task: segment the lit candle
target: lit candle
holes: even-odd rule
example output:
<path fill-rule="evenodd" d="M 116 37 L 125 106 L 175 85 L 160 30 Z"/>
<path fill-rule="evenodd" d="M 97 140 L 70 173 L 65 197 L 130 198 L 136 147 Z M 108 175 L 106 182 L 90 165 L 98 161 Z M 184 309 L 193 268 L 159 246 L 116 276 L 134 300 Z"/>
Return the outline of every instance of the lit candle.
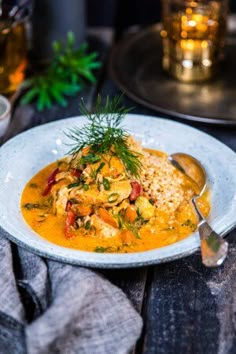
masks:
<path fill-rule="evenodd" d="M 163 40 L 163 68 L 177 78 L 185 82 L 205 80 L 213 76 L 216 71 L 218 62 L 222 57 L 222 49 L 224 45 L 225 23 L 224 12 L 221 13 L 223 2 L 211 1 L 201 6 L 201 2 L 193 2 L 188 2 L 189 6 L 183 9 L 183 3 L 180 11 L 175 11 L 164 18 L 164 27 L 161 33 Z M 166 4 L 165 7 L 169 8 Z"/>

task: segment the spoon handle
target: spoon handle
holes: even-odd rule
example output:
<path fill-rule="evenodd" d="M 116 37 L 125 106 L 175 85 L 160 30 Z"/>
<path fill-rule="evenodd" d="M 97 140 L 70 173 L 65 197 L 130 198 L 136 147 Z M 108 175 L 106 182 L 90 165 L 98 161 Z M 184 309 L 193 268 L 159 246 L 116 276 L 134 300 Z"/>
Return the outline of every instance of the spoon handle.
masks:
<path fill-rule="evenodd" d="M 195 200 L 193 197 L 192 201 L 197 214 L 199 218 L 198 230 L 199 232 L 201 244 L 201 249 L 202 261 L 205 266 L 210 267 L 216 267 L 221 265 L 225 259 L 227 255 L 228 249 L 228 243 L 222 238 L 213 230 L 204 218 L 199 210 Z"/>

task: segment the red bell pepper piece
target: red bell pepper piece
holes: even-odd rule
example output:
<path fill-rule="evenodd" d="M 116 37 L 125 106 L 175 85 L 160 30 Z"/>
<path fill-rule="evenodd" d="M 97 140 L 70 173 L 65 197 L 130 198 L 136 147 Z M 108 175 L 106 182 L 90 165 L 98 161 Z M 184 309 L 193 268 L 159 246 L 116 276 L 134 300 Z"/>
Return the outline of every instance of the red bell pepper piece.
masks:
<path fill-rule="evenodd" d="M 70 209 L 67 213 L 65 224 L 65 230 L 64 228 L 65 233 L 65 237 L 68 238 L 72 237 L 71 229 L 71 225 L 72 227 L 75 221 L 75 215 L 73 211 L 71 210 Z"/>
<path fill-rule="evenodd" d="M 130 194 L 129 199 L 131 201 L 135 201 L 143 192 L 143 191 L 142 187 L 140 183 L 136 181 L 132 181 L 134 182 L 131 182 L 132 190 Z"/>
<path fill-rule="evenodd" d="M 56 182 L 55 178 L 56 176 L 60 171 L 57 167 L 49 176 L 47 182 L 47 184 L 45 188 L 42 193 L 43 197 L 44 196 L 48 195 L 51 190 L 52 187 Z"/>
<path fill-rule="evenodd" d="M 71 201 L 67 201 L 66 208 L 65 209 L 67 213 L 69 210 L 71 210 L 72 204 L 72 202 Z"/>
<path fill-rule="evenodd" d="M 71 172 L 72 176 L 79 178 L 81 176 L 82 172 L 81 170 L 73 168 L 72 170 L 71 168 Z"/>

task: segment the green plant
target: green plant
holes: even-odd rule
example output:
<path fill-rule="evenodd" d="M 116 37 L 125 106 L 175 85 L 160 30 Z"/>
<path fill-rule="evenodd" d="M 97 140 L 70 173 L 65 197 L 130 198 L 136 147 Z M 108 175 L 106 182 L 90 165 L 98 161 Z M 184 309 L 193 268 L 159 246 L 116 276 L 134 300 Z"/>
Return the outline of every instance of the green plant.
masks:
<path fill-rule="evenodd" d="M 61 42 L 55 41 L 52 46 L 54 54 L 51 62 L 45 72 L 40 75 L 35 76 L 25 81 L 24 87 L 28 89 L 22 98 L 20 103 L 27 104 L 33 101 L 36 101 L 38 110 L 41 111 L 46 108 L 51 108 L 54 102 L 64 106 L 68 105 L 67 104 L 66 96 L 71 96 L 81 91 L 87 81 L 95 84 L 96 80 L 93 71 L 101 66 L 101 64 L 97 59 L 98 54 L 94 52 L 87 55 L 87 44 L 85 43 L 81 45 L 78 49 L 75 49 L 75 38 L 73 32 L 68 32 L 66 44 L 63 46 Z"/>

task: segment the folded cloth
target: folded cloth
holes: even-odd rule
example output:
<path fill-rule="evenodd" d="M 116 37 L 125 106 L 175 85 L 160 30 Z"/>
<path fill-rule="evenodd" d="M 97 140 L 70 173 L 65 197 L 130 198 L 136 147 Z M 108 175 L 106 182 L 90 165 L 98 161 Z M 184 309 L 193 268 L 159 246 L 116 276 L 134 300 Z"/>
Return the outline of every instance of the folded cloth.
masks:
<path fill-rule="evenodd" d="M 128 353 L 132 348 L 140 335 L 142 324 L 140 316 L 134 309 L 126 296 L 120 289 L 113 285 L 96 272 L 80 267 L 62 264 L 57 262 L 44 259 L 10 243 L 7 239 L 0 234 L 0 354 L 44 354 L 49 353 L 78 354 L 103 354 Z"/>

